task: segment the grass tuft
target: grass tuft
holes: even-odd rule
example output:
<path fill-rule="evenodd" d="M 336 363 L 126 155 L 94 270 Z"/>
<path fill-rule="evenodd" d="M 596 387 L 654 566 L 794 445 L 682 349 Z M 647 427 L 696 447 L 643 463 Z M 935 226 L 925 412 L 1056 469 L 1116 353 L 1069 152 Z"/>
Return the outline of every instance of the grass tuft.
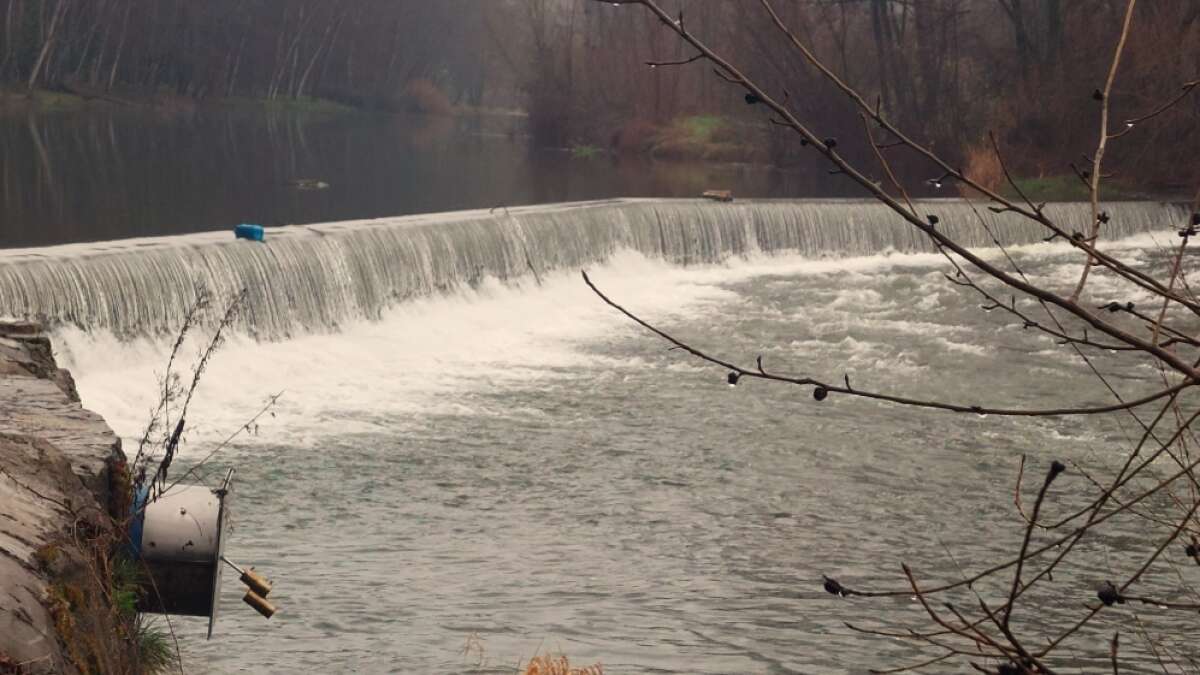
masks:
<path fill-rule="evenodd" d="M 1032 202 L 1063 201 L 1087 201 L 1090 197 L 1089 188 L 1074 174 L 1060 174 L 1047 176 L 1016 178 L 1015 181 Z M 1138 199 L 1139 195 L 1125 187 L 1110 180 L 1101 182 L 1100 196 L 1102 201 Z M 1000 193 L 1010 198 L 1018 198 L 1016 191 L 1006 183 Z"/>
<path fill-rule="evenodd" d="M 138 616 L 135 625 L 135 640 L 137 644 L 139 661 L 142 671 L 148 675 L 154 675 L 167 672 L 173 669 L 177 662 L 176 653 L 166 633 L 160 630 L 151 622 L 143 616 Z"/>
<path fill-rule="evenodd" d="M 585 145 L 575 145 L 570 148 L 571 156 L 576 159 L 594 159 L 602 154 L 602 149 L 596 146 L 583 144 Z"/>

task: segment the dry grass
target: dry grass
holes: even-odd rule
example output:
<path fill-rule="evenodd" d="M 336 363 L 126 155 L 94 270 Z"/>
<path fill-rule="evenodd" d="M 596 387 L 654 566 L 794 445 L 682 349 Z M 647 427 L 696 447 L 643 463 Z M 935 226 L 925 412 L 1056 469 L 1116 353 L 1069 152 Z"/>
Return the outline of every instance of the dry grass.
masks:
<path fill-rule="evenodd" d="M 525 675 L 603 675 L 603 669 L 600 663 L 575 669 L 570 665 L 569 660 L 565 655 L 541 655 L 533 658 L 522 672 Z"/>
<path fill-rule="evenodd" d="M 635 152 L 640 153 L 647 152 L 652 149 L 659 127 L 647 120 L 634 118 L 627 121 L 614 133 L 610 143 L 617 152 Z"/>
<path fill-rule="evenodd" d="M 981 185 L 994 191 L 998 191 L 1004 186 L 1005 180 L 1002 165 L 990 143 L 985 139 L 968 147 L 964 153 L 965 167 L 965 175 Z M 972 190 L 965 189 L 960 183 L 957 187 L 964 198 L 980 198 L 979 194 Z"/>
<path fill-rule="evenodd" d="M 406 86 L 404 92 L 409 108 L 412 112 L 417 112 L 430 115 L 450 115 L 454 112 L 452 103 L 449 98 L 439 86 L 427 79 L 417 79 L 409 82 Z"/>

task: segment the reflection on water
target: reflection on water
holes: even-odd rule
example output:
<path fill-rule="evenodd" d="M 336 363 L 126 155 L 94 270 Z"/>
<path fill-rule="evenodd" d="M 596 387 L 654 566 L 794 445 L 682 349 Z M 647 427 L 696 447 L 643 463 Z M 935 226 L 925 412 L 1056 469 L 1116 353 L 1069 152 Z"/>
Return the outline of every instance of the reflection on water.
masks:
<path fill-rule="evenodd" d="M 273 225 L 620 196 L 693 196 L 709 188 L 732 189 L 738 196 L 849 196 L 856 193 L 850 184 L 815 169 L 803 174 L 740 165 L 573 158 L 569 151 L 532 149 L 518 131 L 522 120 L 506 117 L 449 118 L 359 114 L 323 115 L 255 110 L 210 109 L 165 113 L 143 108 L 120 108 L 31 115 L 6 114 L 0 120 L 0 248 L 222 229 L 244 221 Z M 298 189 L 299 179 L 315 179 L 330 185 L 325 189 Z"/>

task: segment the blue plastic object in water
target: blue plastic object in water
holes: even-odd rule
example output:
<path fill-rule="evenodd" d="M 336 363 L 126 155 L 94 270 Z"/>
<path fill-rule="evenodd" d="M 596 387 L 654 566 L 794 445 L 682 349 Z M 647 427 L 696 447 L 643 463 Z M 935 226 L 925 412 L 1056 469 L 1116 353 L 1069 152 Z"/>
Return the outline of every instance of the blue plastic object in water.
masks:
<path fill-rule="evenodd" d="M 251 224 L 240 224 L 233 229 L 236 237 L 241 239 L 245 239 L 262 242 L 264 241 L 264 231 L 263 226 Z"/>

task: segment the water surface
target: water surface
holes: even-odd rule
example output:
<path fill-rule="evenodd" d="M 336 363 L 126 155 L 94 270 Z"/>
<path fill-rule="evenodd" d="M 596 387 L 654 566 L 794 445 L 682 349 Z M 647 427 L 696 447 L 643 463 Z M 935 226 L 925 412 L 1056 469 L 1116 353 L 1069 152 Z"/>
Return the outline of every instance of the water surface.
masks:
<path fill-rule="evenodd" d="M 394 307 L 379 321 L 344 326 L 341 332 L 262 344 L 237 336 L 211 366 L 181 463 L 196 460 L 271 393 L 286 391 L 274 415 L 228 450 L 208 474 L 214 481 L 226 464 L 238 466 L 236 528 L 228 554 L 273 576 L 281 613 L 268 623 L 240 605 L 235 583 L 227 584 L 217 640 L 205 643 L 197 621 L 176 620 L 190 671 L 221 673 L 357 672 L 468 673 L 506 672 L 541 649 L 563 650 L 578 664 L 601 661 L 609 673 L 859 673 L 917 657 L 903 642 L 856 634 L 844 625 L 927 625 L 911 600 L 838 599 L 820 590 L 821 573 L 852 583 L 902 587 L 898 564 L 907 560 L 928 581 L 952 579 L 1013 554 L 1024 530 L 1010 499 L 1021 454 L 1038 477 L 1054 458 L 1102 472 L 1117 465 L 1135 429 L 1123 415 L 1096 420 L 979 417 L 899 408 L 834 396 L 818 404 L 808 389 L 752 382 L 729 388 L 723 372 L 702 365 L 641 332 L 599 302 L 570 271 L 542 279 L 486 283 Z M 592 269 L 595 280 L 617 299 L 694 343 L 747 364 L 761 354 L 768 369 L 850 379 L 859 386 L 923 397 L 1022 406 L 1107 403 L 1086 368 L 1052 341 L 978 309 L 979 298 L 944 282 L 941 258 L 923 253 L 823 260 L 783 255 L 680 268 L 625 252 Z M 129 437 L 153 402 L 155 365 L 164 361 L 168 344 L 63 330 L 59 355 L 78 377 L 83 399 Z M 1084 544 L 1076 561 L 1060 570 L 1038 616 L 1015 615 L 1017 631 L 1034 631 L 1076 616 L 1098 582 L 1125 568 L 1154 526 L 1132 518 Z M 1066 289 L 1080 263 L 1065 247 L 1042 245 L 1019 250 L 1016 258 L 1036 277 Z M 1071 642 L 1075 672 L 1094 672 L 1105 664 L 1112 626 L 1103 621 Z M 1154 387 L 1154 371 L 1101 356 L 1098 362 L 1129 396 Z M 1087 495 L 1087 483 L 1072 467 L 1050 492 L 1048 512 L 1063 514 Z M 1140 264 L 1161 265 L 1157 238 L 1144 236 L 1124 249 Z M 1008 576 L 975 589 L 996 604 L 1007 592 Z M 1150 585 L 1173 590 L 1178 580 L 1166 566 L 1149 577 Z M 1143 644 L 1132 638 L 1121 649 L 1133 662 L 1150 663 Z M 1176 619 L 1149 609 L 1140 616 L 1152 630 Z M 1117 287 L 1101 275 L 1090 286 L 1098 299 Z"/>
<path fill-rule="evenodd" d="M 0 116 L 0 248 L 31 246 L 225 229 L 246 221 L 270 226 L 599 198 L 696 196 L 707 189 L 731 189 L 739 197 L 860 195 L 854 186 L 814 165 L 803 171 L 781 171 L 759 166 L 711 163 L 657 162 L 644 157 L 617 159 L 606 154 L 581 159 L 566 150 L 533 146 L 523 134 L 520 117 L 490 116 L 453 118 L 355 113 L 325 114 L 201 107 L 192 110 L 163 112 L 150 108 L 108 108 L 23 115 L 9 111 Z M 301 189 L 298 179 L 325 183 L 326 189 Z"/>

